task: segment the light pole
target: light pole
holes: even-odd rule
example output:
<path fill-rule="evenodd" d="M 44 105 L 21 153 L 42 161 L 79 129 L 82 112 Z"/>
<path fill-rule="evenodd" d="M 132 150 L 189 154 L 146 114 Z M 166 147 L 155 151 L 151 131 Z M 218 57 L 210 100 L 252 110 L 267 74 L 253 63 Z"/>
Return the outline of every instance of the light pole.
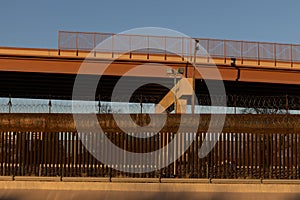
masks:
<path fill-rule="evenodd" d="M 176 98 L 177 92 L 177 86 L 176 88 L 177 80 L 177 75 L 182 75 L 184 72 L 184 68 L 179 68 L 175 69 L 169 68 L 167 70 L 167 75 L 168 75 L 174 78 L 174 113 L 177 113 L 177 96 Z"/>
<path fill-rule="evenodd" d="M 192 109 L 192 114 L 194 114 L 195 110 L 195 75 L 196 59 L 196 54 L 198 49 L 199 51 L 198 42 L 199 44 L 199 40 L 195 39 L 194 53 L 193 66 L 192 82 L 193 86 L 192 89 L 193 87 L 192 96 L 192 106 L 191 111 Z"/>
<path fill-rule="evenodd" d="M 169 68 L 168 67 L 167 72 L 168 75 L 173 77 L 174 79 L 174 110 L 175 115 L 177 112 L 177 96 L 176 98 L 177 92 L 177 85 L 176 87 L 177 81 L 177 75 L 181 75 L 184 74 L 184 68 L 179 68 L 175 69 Z M 173 171 L 174 177 L 176 174 L 176 170 L 177 166 L 176 162 L 177 154 L 177 147 L 175 142 L 173 147 L 174 151 L 173 153 L 174 159 L 174 164 Z M 179 136 L 179 144 L 181 144 L 181 141 Z"/>

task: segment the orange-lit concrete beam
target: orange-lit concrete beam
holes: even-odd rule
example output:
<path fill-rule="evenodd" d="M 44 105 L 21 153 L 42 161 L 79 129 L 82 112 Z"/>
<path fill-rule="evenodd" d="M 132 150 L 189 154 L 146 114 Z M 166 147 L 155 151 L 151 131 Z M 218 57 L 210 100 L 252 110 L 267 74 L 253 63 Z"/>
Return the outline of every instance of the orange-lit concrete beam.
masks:
<path fill-rule="evenodd" d="M 152 70 L 150 76 L 163 77 L 167 77 L 165 69 L 161 68 L 159 64 L 163 64 L 172 67 L 185 67 L 186 77 L 192 77 L 192 71 L 193 65 L 189 62 L 193 59 L 190 57 L 183 58 L 175 55 L 161 55 L 131 54 L 120 55 L 116 53 L 101 53 L 97 52 L 96 54 L 82 51 L 61 51 L 54 49 L 17 48 L 1 48 L 0 50 L 0 71 L 32 72 L 47 73 L 77 74 L 80 67 L 85 58 L 88 58 L 86 63 L 90 70 L 86 74 L 93 74 L 97 69 L 106 67 L 110 63 L 111 63 L 103 75 L 121 76 L 138 65 L 145 65 L 145 72 L 141 75 L 147 77 L 147 65 L 152 66 L 158 66 L 154 75 Z M 274 61 L 240 60 L 236 60 L 236 66 L 231 66 L 229 58 L 203 58 L 197 57 L 197 66 L 200 71 L 204 71 L 214 73 L 211 66 L 216 64 L 223 80 L 235 81 L 275 83 L 286 84 L 300 84 L 300 63 L 293 63 Z M 196 79 L 201 78 L 200 74 L 196 72 Z M 139 73 L 135 76 L 141 76 Z"/>

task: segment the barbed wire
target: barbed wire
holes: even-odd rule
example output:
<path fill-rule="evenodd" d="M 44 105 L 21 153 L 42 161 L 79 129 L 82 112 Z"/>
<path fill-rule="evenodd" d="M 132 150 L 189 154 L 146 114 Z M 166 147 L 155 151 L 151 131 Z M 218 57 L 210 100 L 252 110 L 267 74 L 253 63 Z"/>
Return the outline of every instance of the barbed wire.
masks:
<path fill-rule="evenodd" d="M 161 100 L 161 98 L 150 96 L 151 97 L 145 96 L 132 98 L 129 103 L 125 102 L 125 98 L 121 96 L 116 98 L 116 102 L 103 101 L 102 99 L 110 99 L 110 97 L 98 97 L 93 100 L 85 101 L 62 100 L 58 99 L 61 97 L 52 96 L 48 99 L 42 96 L 37 96 L 30 98 L 18 98 L 4 97 L 0 98 L 0 113 L 72 113 L 74 109 L 78 112 L 87 113 L 155 113 L 155 107 Z M 225 96 L 219 95 L 197 95 L 199 105 L 195 107 L 195 112 L 202 113 L 218 112 L 218 106 L 223 107 L 222 102 L 227 101 L 227 109 L 226 113 L 231 114 L 280 114 L 287 113 L 298 114 L 300 107 L 300 96 L 289 96 L 285 95 L 279 96 L 265 96 L 243 95 L 229 95 Z M 186 113 L 190 113 L 191 108 L 189 98 L 186 108 Z M 172 106 L 168 109 L 171 113 L 174 108 Z M 214 106 L 212 106 L 212 99 L 213 97 Z"/>

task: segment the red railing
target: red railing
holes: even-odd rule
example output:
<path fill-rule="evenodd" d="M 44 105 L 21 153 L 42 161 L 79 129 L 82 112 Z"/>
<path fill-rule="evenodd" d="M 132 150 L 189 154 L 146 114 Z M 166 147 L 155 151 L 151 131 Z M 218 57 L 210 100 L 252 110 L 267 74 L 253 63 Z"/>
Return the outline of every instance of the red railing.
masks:
<path fill-rule="evenodd" d="M 93 51 L 102 52 L 117 52 L 119 53 L 137 51 L 141 53 L 152 53 L 161 54 L 170 53 L 174 53 L 183 57 L 189 56 L 193 56 L 194 52 L 195 39 L 199 39 L 199 43 L 206 51 L 201 51 L 196 54 L 202 56 L 208 56 L 216 58 L 229 58 L 234 57 L 238 59 L 257 60 L 264 60 L 290 62 L 300 62 L 300 45 L 292 44 L 285 44 L 262 42 L 241 41 L 212 39 L 163 36 L 137 35 L 118 34 L 116 35 L 112 33 L 97 33 L 75 32 L 60 31 L 58 38 L 58 48 L 61 50 Z M 105 40 L 109 38 L 112 40 Z M 96 46 L 101 43 L 98 47 Z"/>

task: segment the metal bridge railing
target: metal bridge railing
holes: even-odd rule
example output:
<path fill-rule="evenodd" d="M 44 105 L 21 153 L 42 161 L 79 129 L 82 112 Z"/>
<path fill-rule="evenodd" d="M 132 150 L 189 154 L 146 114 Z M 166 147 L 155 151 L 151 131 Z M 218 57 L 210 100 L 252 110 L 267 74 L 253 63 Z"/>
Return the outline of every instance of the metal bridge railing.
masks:
<path fill-rule="evenodd" d="M 116 52 L 120 53 L 136 51 L 136 52 L 148 54 L 169 54 L 168 49 L 172 49 L 172 53 L 180 56 L 184 58 L 193 56 L 194 52 L 195 39 L 199 40 L 199 44 L 207 51 L 200 51 L 200 56 L 209 56 L 213 58 L 230 58 L 232 57 L 243 60 L 254 60 L 259 62 L 261 60 L 287 62 L 300 62 L 300 44 L 286 44 L 263 42 L 242 41 L 213 39 L 195 38 L 194 39 L 182 37 L 161 36 L 139 35 L 116 34 L 110 33 L 100 33 L 78 32 L 59 31 L 58 38 L 58 48 L 61 50 L 93 51 L 102 52 Z M 101 48 L 96 46 L 102 42 Z M 111 40 L 104 41 L 109 38 L 111 38 Z M 140 49 L 141 46 L 145 48 Z"/>

